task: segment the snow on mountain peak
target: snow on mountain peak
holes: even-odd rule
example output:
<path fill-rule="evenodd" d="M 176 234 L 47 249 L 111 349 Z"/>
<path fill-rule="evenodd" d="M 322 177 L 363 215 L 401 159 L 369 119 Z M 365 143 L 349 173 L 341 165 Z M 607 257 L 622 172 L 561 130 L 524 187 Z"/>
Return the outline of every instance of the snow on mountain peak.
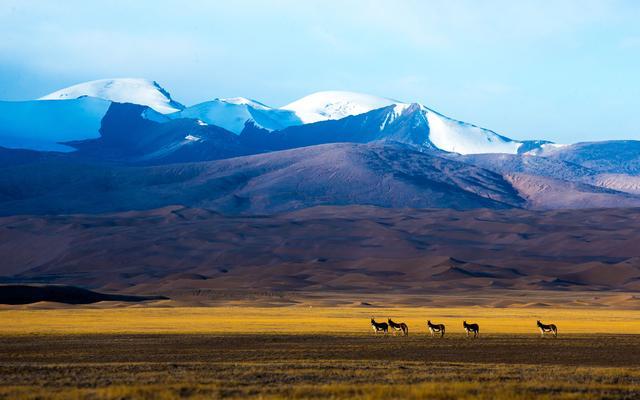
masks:
<path fill-rule="evenodd" d="M 428 122 L 429 128 L 429 139 L 433 145 L 442 150 L 461 154 L 500 153 L 517 154 L 522 142 L 512 140 L 489 130 L 470 124 L 452 119 L 445 116 L 426 107 L 421 106 L 421 110 Z"/>
<path fill-rule="evenodd" d="M 322 91 L 308 95 L 280 108 L 272 108 L 260 102 L 244 97 L 218 98 L 186 108 L 173 100 L 167 92 L 155 82 L 143 79 L 123 78 L 97 80 L 72 86 L 44 96 L 39 100 L 65 100 L 85 97 L 98 98 L 110 101 L 132 103 L 151 107 L 145 117 L 158 122 L 178 118 L 190 118 L 198 120 L 199 124 L 216 125 L 239 135 L 249 121 L 258 127 L 271 131 L 299 125 L 329 120 L 337 120 L 391 106 L 386 117 L 375 127 L 392 135 L 397 126 L 414 131 L 411 141 L 417 144 L 435 147 L 444 151 L 465 154 L 492 153 L 504 153 L 517 154 L 519 150 L 528 151 L 528 147 L 522 147 L 524 142 L 509 139 L 492 131 L 450 118 L 417 103 L 407 103 L 373 95 L 344 91 Z M 551 145 L 537 152 L 554 150 Z M 418 119 L 412 120 L 415 112 L 419 114 Z M 406 121 L 410 121 L 410 128 L 405 128 Z"/>
<path fill-rule="evenodd" d="M 348 116 L 362 114 L 370 111 L 388 106 L 400 102 L 390 99 L 366 94 L 344 91 L 323 91 L 311 94 L 284 106 L 280 109 L 292 111 L 301 119 L 303 123 L 311 123 L 320 121 L 340 119 Z"/>
<path fill-rule="evenodd" d="M 77 84 L 54 92 L 40 98 L 39 100 L 66 100 L 79 98 L 85 96 L 99 98 L 115 102 L 139 104 L 147 106 L 162 114 L 169 114 L 179 111 L 185 107 L 174 101 L 166 90 L 154 81 L 144 79 L 132 78 L 117 78 L 115 79 L 103 79 Z"/>
<path fill-rule="evenodd" d="M 233 98 L 219 98 L 192 106 L 186 108 L 178 113 L 170 114 L 169 118 L 192 118 L 197 119 L 205 123 L 218 126 L 236 134 L 240 134 L 248 121 L 252 121 L 256 125 L 267 130 L 276 130 L 283 129 L 289 126 L 302 124 L 300 119 L 291 111 L 270 108 L 262 103 L 249 99 L 241 97 L 235 97 Z"/>
<path fill-rule="evenodd" d="M 255 100 L 242 97 L 233 97 L 231 98 L 222 98 L 218 99 L 219 101 L 230 104 L 243 105 L 247 105 L 258 109 L 262 109 L 266 110 L 272 108 L 264 104 Z"/>

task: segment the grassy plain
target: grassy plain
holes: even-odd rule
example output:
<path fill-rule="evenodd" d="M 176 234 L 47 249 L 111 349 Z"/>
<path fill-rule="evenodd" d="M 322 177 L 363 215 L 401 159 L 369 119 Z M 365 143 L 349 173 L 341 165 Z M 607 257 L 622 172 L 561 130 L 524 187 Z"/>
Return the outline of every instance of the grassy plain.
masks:
<path fill-rule="evenodd" d="M 401 308 L 385 309 L 358 307 L 333 308 L 305 307 L 257 308 L 241 307 L 187 308 L 146 307 L 112 308 L 75 307 L 60 309 L 7 309 L 0 311 L 0 398 L 55 399 L 112 399 L 299 398 L 514 399 L 552 398 L 569 399 L 640 399 L 640 316 L 629 310 L 597 310 L 462 308 Z M 383 320 L 388 316 L 409 323 L 410 337 L 375 337 L 368 326 L 371 314 Z M 534 324 L 537 318 L 557 323 L 561 333 L 558 339 L 539 339 Z M 431 339 L 423 326 L 426 319 L 448 324 L 448 332 L 444 339 Z M 461 319 L 473 320 L 481 325 L 481 339 L 465 339 L 461 332 Z"/>
<path fill-rule="evenodd" d="M 480 323 L 481 334 L 537 334 L 536 319 L 557 324 L 561 335 L 567 333 L 579 334 L 592 333 L 627 334 L 640 334 L 640 313 L 632 310 L 599 309 L 499 308 L 470 307 L 464 308 L 408 308 L 328 307 L 289 306 L 289 307 L 129 307 L 110 308 L 80 307 L 54 309 L 22 309 L 8 308 L 0 311 L 0 334 L 39 334 L 142 333 L 228 333 L 251 334 L 257 333 L 320 334 L 366 334 L 371 331 L 369 320 L 372 315 L 379 321 L 386 321 L 387 317 L 407 323 L 411 333 L 426 332 L 425 324 L 427 319 L 437 323 L 446 323 L 449 333 L 462 332 L 462 320 Z"/>

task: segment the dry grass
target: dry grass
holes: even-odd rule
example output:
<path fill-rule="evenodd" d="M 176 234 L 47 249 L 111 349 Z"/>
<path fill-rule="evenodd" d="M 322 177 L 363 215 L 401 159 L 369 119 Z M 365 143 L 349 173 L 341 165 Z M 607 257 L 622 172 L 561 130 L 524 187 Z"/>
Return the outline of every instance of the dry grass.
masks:
<path fill-rule="evenodd" d="M 571 399 L 575 400 L 590 399 L 637 399 L 638 385 L 569 385 L 564 383 L 535 381 L 522 383 L 480 382 L 460 382 L 452 383 L 434 382 L 413 384 L 389 385 L 361 384 L 303 385 L 292 387 L 284 387 L 280 390 L 262 390 L 255 388 L 235 391 L 231 393 L 218 385 L 183 384 L 179 385 L 116 386 L 88 389 L 36 390 L 21 388 L 0 388 L 0 396 L 6 398 L 39 400 L 44 399 L 58 400 L 79 399 L 107 399 L 111 400 L 136 399 L 164 400 L 175 399 L 214 399 L 218 398 L 239 399 L 248 398 L 271 399 L 363 399 L 420 399 L 451 400 L 455 399 L 514 400 L 537 399 Z"/>
<path fill-rule="evenodd" d="M 365 333 L 370 331 L 369 318 L 373 315 L 379 320 L 384 320 L 388 317 L 408 323 L 411 333 L 426 332 L 425 324 L 427 319 L 447 324 L 448 332 L 462 332 L 462 319 L 480 323 L 482 335 L 500 333 L 513 334 L 538 333 L 534 322 L 538 319 L 557 324 L 561 334 L 603 333 L 616 334 L 640 334 L 640 313 L 628 310 L 594 309 L 572 309 L 526 308 L 522 309 L 469 307 L 465 308 L 394 308 L 338 307 L 304 307 L 294 306 L 273 308 L 231 307 L 186 307 L 164 308 L 139 307 L 119 308 L 99 308 L 83 307 L 47 310 L 7 309 L 0 311 L 0 334 L 55 333 L 59 334 L 78 333 L 327 333 Z"/>
<path fill-rule="evenodd" d="M 498 309 L 482 308 L 322 308 L 294 307 L 272 308 L 223 307 L 209 308 L 104 308 L 79 307 L 53 310 L 0 310 L 0 399 L 138 399 L 283 398 L 306 399 L 335 398 L 378 399 L 382 398 L 431 399 L 633 399 L 640 393 L 640 335 L 629 335 L 640 331 L 640 320 L 630 311 L 603 310 Z M 384 320 L 388 316 L 409 322 L 410 337 L 377 337 L 370 331 L 369 318 L 372 314 Z M 557 339 L 539 339 L 534 325 L 537 318 L 558 323 L 562 335 Z M 444 340 L 426 337 L 425 319 L 448 323 L 449 329 Z M 463 338 L 461 332 L 461 319 L 477 321 L 481 326 L 482 337 L 477 340 Z M 597 331 L 628 335 L 587 334 L 597 321 Z"/>
<path fill-rule="evenodd" d="M 640 360 L 630 354 L 628 367 L 606 367 L 640 343 L 639 337 L 608 337 L 602 342 L 584 337 L 545 342 L 518 336 L 512 336 L 476 341 L 454 338 L 446 340 L 427 340 L 423 338 L 375 338 L 363 336 L 293 335 L 216 336 L 208 335 L 40 335 L 0 338 L 0 398 L 53 399 L 110 399 L 247 398 L 347 398 L 370 399 L 390 398 L 479 399 L 512 399 L 557 398 L 565 399 L 634 398 L 640 389 Z M 520 363 L 524 360 L 540 357 L 535 352 L 548 345 L 559 358 L 542 359 L 543 365 Z M 606 352 L 597 352 L 603 343 L 610 343 Z M 447 354 L 452 361 L 433 361 Z M 586 360 L 602 366 L 580 366 Z M 478 349 L 469 356 L 469 348 Z"/>

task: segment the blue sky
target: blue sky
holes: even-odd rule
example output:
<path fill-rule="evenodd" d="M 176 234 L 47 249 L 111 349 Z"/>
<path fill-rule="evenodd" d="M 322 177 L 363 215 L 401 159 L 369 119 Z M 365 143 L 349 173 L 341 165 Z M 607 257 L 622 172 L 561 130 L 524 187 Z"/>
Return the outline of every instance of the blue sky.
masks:
<path fill-rule="evenodd" d="M 217 97 L 246 96 L 277 107 L 304 95 L 321 90 L 351 90 L 422 103 L 449 116 L 488 128 L 517 139 L 545 138 L 559 142 L 631 138 L 640 138 L 640 1 L 395 1 L 299 1 L 92 1 L 0 0 L 0 100 L 22 100 L 36 98 L 59 88 L 87 80 L 116 77 L 142 77 L 157 80 L 177 100 L 188 105 Z"/>

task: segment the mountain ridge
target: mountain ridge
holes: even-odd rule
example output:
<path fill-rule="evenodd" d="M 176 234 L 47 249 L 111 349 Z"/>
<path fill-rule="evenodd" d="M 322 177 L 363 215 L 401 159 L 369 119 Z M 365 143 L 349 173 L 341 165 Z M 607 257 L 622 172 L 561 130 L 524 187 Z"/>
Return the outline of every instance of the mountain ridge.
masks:
<path fill-rule="evenodd" d="M 304 208 L 316 205 L 367 204 L 385 207 L 444 208 L 465 209 L 482 207 L 496 209 L 522 207 L 525 202 L 501 175 L 470 165 L 442 157 L 435 153 L 418 152 L 404 145 L 333 143 L 214 161 L 146 166 L 128 166 L 54 160 L 0 168 L 0 214 L 50 214 L 86 212 L 90 213 L 154 208 L 177 204 L 206 208 L 229 214 L 266 214 Z"/>
<path fill-rule="evenodd" d="M 114 209 L 162 207 L 173 202 L 234 213 L 270 213 L 321 205 L 372 204 L 386 207 L 471 208 L 528 208 L 532 209 L 637 206 L 640 198 L 640 141 L 612 141 L 559 145 L 542 140 L 518 141 L 474 125 L 452 119 L 421 104 L 349 92 L 330 91 L 313 94 L 278 109 L 248 98 L 219 98 L 187 108 L 178 103 L 156 82 L 134 79 L 92 81 L 44 96 L 58 99 L 21 102 L 0 102 L 0 147 L 0 201 L 12 212 L 97 212 Z M 22 140 L 34 149 L 9 149 Z M 140 184 L 139 193 L 146 193 L 151 199 L 140 198 L 131 183 Z M 46 175 L 57 187 L 41 180 Z M 124 184 L 113 180 L 118 175 Z"/>
<path fill-rule="evenodd" d="M 220 98 L 186 107 L 171 98 L 170 94 L 155 81 L 136 78 L 118 78 L 91 81 L 70 86 L 41 97 L 38 101 L 66 101 L 87 98 L 97 98 L 113 103 L 130 103 L 150 107 L 144 117 L 159 122 L 165 122 L 171 119 L 191 118 L 197 120 L 202 124 L 215 125 L 237 134 L 241 133 L 247 123 L 251 123 L 258 127 L 270 131 L 284 130 L 290 127 L 337 120 L 360 115 L 394 105 L 394 112 L 384 124 L 392 122 L 396 115 L 416 107 L 411 103 L 360 93 L 341 91 L 328 91 L 312 93 L 279 108 L 272 108 L 260 102 L 243 97 L 231 98 Z M 442 150 L 461 154 L 496 152 L 517 153 L 524 142 L 510 139 L 493 131 L 447 117 L 425 106 L 420 105 L 424 120 L 413 128 L 422 130 L 423 140 Z M 28 141 L 22 142 L 2 135 L 3 126 L 0 124 L 0 146 L 19 148 L 31 148 Z M 49 149 L 62 149 L 59 138 L 51 137 Z M 85 139 L 95 137 L 95 128 L 85 131 Z M 39 114 L 30 115 L 32 120 L 38 120 Z M 49 129 L 56 130 L 55 124 Z M 381 125 L 380 129 L 384 130 L 385 126 Z M 1 123 L 4 117 L 0 115 Z"/>

